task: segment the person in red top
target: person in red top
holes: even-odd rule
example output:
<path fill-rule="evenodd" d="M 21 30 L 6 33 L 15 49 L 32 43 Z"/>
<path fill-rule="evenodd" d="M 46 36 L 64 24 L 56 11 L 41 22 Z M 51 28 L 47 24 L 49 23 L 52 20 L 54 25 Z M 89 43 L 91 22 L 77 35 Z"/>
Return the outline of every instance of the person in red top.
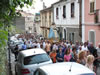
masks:
<path fill-rule="evenodd" d="M 53 50 L 50 54 L 50 58 L 52 59 L 53 63 L 56 63 L 56 54 L 57 56 L 56 50 Z"/>

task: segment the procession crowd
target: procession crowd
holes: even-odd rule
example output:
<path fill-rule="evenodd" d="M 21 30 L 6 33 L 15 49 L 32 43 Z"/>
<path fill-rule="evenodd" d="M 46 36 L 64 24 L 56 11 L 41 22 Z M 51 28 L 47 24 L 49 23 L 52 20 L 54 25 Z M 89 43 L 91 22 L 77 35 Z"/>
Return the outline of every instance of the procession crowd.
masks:
<path fill-rule="evenodd" d="M 41 48 L 47 52 L 47 53 L 51 58 L 53 62 L 53 63 L 62 62 L 76 62 L 81 64 L 87 67 L 95 72 L 96 72 L 97 68 L 98 68 L 100 61 L 100 44 L 99 42 L 98 47 L 94 47 L 92 42 L 87 42 L 89 41 L 82 43 L 83 42 L 79 43 L 80 42 L 76 41 L 75 44 L 71 44 L 73 43 L 65 40 L 57 42 L 50 42 L 49 40 L 45 40 L 37 41 L 27 40 L 29 41 L 24 41 L 24 45 L 23 43 L 22 48 L 21 50 L 24 50 L 32 48 Z M 18 45 L 16 45 L 15 50 L 18 50 Z M 15 54 L 16 56 L 16 53 Z"/>

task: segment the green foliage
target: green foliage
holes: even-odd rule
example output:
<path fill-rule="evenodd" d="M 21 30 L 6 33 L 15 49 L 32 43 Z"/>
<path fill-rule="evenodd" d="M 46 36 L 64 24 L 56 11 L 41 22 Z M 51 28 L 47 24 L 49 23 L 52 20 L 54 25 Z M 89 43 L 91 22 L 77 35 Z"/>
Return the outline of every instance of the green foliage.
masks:
<path fill-rule="evenodd" d="M 17 12 L 16 11 L 16 7 L 20 6 L 21 8 L 24 7 L 24 4 L 28 5 L 32 5 L 32 0 L 0 0 L 0 75 L 6 75 L 6 74 L 5 70 L 6 72 L 5 68 L 6 69 L 5 65 L 5 61 L 7 61 L 6 57 L 7 57 L 6 51 L 7 52 L 5 48 L 6 46 L 7 48 L 8 35 L 8 31 L 12 31 L 11 30 L 10 26 L 12 25 L 12 20 L 18 15 L 20 14 Z"/>

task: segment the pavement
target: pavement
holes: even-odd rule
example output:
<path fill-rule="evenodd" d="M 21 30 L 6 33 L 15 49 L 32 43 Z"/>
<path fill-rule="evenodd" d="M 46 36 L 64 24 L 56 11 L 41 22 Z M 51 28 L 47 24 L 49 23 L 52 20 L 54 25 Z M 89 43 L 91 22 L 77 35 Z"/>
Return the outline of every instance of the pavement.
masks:
<path fill-rule="evenodd" d="M 15 56 L 11 51 L 11 65 L 12 75 L 15 75 Z"/>

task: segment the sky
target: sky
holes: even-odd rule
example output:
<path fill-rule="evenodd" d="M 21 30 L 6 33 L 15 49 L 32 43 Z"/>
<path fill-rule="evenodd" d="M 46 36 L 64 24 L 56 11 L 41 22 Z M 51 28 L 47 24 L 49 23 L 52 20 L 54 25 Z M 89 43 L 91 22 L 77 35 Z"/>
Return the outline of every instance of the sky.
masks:
<path fill-rule="evenodd" d="M 43 0 L 43 1 L 42 3 L 42 0 L 35 0 L 35 3 L 31 6 L 33 7 L 28 8 L 24 7 L 23 10 L 27 12 L 28 14 L 28 12 L 31 13 L 36 13 L 43 9 L 43 3 L 44 2 L 46 3 L 44 4 L 48 7 L 52 6 L 50 5 L 58 1 L 60 0 Z"/>

